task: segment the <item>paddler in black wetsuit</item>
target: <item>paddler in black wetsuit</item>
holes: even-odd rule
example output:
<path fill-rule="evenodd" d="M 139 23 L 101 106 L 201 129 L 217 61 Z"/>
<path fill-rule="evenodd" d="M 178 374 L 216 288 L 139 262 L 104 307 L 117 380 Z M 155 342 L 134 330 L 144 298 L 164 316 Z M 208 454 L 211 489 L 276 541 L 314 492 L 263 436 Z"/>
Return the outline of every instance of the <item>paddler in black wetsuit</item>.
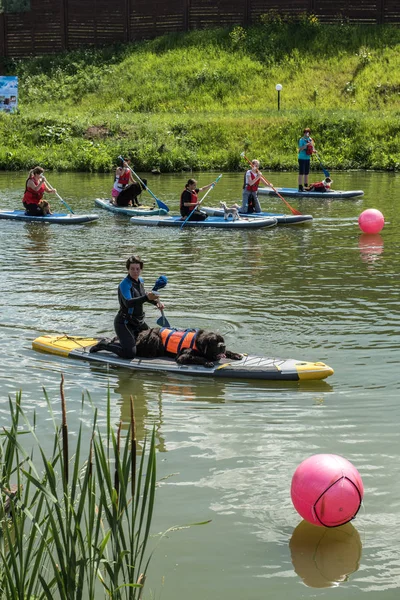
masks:
<path fill-rule="evenodd" d="M 152 291 L 146 292 L 142 281 L 140 277 L 143 266 L 143 262 L 139 256 L 131 256 L 126 263 L 126 267 L 128 271 L 127 277 L 119 284 L 118 291 L 118 296 L 120 308 L 114 320 L 114 328 L 118 339 L 109 342 L 106 340 L 101 340 L 94 346 L 89 349 L 91 353 L 97 352 L 101 350 L 107 350 L 116 354 L 121 358 L 131 359 L 136 356 L 136 339 L 139 332 L 150 328 L 145 321 L 145 314 L 143 308 L 144 303 L 148 302 L 163 310 L 164 306 L 159 300 L 158 295 Z"/>

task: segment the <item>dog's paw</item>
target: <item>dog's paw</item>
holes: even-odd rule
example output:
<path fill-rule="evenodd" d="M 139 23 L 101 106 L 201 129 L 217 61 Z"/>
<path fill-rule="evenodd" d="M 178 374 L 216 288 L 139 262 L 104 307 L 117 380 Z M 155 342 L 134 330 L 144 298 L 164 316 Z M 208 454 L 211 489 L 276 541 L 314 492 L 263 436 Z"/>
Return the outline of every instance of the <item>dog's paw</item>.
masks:
<path fill-rule="evenodd" d="M 229 351 L 226 351 L 225 356 L 230 359 L 233 360 L 240 360 L 242 359 L 244 355 L 242 354 L 237 353 Z"/>
<path fill-rule="evenodd" d="M 204 363 L 204 367 L 208 368 L 212 368 L 214 367 L 214 363 L 212 362 L 207 361 L 205 362 Z"/>

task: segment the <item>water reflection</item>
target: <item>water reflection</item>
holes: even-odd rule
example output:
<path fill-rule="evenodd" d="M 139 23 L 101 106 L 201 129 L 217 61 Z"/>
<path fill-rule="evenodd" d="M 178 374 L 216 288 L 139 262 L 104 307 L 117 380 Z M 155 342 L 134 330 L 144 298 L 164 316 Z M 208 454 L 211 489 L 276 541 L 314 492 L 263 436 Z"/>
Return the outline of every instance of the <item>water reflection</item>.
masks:
<path fill-rule="evenodd" d="M 296 528 L 293 533 L 289 545 L 293 566 L 295 571 L 307 586 L 317 588 L 335 587 L 348 580 L 348 576 L 359 569 L 362 550 L 362 545 L 359 533 L 351 522 L 339 527 L 331 528 L 317 527 L 303 520 Z"/>
<path fill-rule="evenodd" d="M 360 252 L 361 259 L 365 262 L 372 263 L 379 260 L 380 256 L 383 252 L 384 246 L 384 242 L 382 236 L 379 234 L 368 234 L 364 233 L 360 235 L 358 244 Z"/>
<path fill-rule="evenodd" d="M 161 429 L 163 422 L 161 394 L 157 387 L 152 387 L 148 390 L 149 385 L 145 378 L 141 374 L 137 374 L 125 369 L 115 369 L 115 386 L 110 382 L 111 392 L 111 401 L 115 406 L 119 408 L 119 419 L 122 424 L 122 430 L 127 431 L 131 421 L 131 406 L 130 399 L 133 398 L 135 419 L 136 437 L 140 448 L 144 440 L 155 426 L 156 446 L 160 452 L 166 452 L 165 441 Z"/>
<path fill-rule="evenodd" d="M 24 223 L 24 236 L 20 236 L 24 241 L 24 249 L 29 252 L 38 253 L 38 257 L 49 250 L 49 242 L 53 239 L 54 233 L 52 236 L 49 225 L 45 223 Z"/>
<path fill-rule="evenodd" d="M 175 406 L 187 404 L 193 409 L 205 410 L 228 404 L 277 403 L 287 402 L 299 393 L 304 393 L 311 397 L 313 405 L 322 405 L 325 400 L 325 394 L 334 390 L 326 381 L 283 382 L 242 380 L 232 382 L 228 380 L 202 377 L 189 377 L 165 373 L 161 374 L 140 372 L 134 372 L 127 369 L 109 367 L 90 363 L 91 372 L 98 375 L 105 368 L 108 378 L 112 372 L 110 382 L 112 406 L 119 407 L 118 421 L 121 420 L 123 430 L 127 430 L 130 423 L 130 396 L 134 399 L 136 426 L 136 435 L 139 445 L 155 425 L 158 451 L 166 452 L 166 440 L 163 433 L 163 406 Z"/>

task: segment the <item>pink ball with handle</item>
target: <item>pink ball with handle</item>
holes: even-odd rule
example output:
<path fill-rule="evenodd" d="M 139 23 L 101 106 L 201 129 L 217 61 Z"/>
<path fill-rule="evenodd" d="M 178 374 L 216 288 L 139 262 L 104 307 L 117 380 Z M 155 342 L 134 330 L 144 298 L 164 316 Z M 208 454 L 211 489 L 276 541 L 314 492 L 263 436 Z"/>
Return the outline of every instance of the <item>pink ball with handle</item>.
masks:
<path fill-rule="evenodd" d="M 364 493 L 364 489 L 361 477 L 356 468 L 346 459 L 338 455 L 330 454 L 317 454 L 306 459 L 298 466 L 292 478 L 291 491 L 291 496 L 294 507 L 303 519 L 317 526 L 335 527 L 345 524 L 355 517 L 361 505 Z"/>
<path fill-rule="evenodd" d="M 374 234 L 379 233 L 383 229 L 384 225 L 384 216 L 379 210 L 371 208 L 364 211 L 359 215 L 358 221 L 360 229 L 365 233 L 370 234 Z"/>

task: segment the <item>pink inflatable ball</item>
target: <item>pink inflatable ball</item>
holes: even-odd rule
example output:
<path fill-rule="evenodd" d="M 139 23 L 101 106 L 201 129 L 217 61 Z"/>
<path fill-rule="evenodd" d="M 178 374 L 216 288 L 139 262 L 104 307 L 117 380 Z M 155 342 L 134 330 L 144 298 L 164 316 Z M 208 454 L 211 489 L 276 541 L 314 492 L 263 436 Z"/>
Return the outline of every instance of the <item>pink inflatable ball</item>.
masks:
<path fill-rule="evenodd" d="M 303 461 L 297 468 L 292 478 L 291 491 L 291 496 L 294 507 L 303 519 L 316 526 L 335 527 L 345 524 L 355 517 L 360 507 L 364 492 L 361 476 L 355 467 L 346 459 L 340 456 L 331 454 L 318 454 L 310 457 Z"/>
<path fill-rule="evenodd" d="M 360 213 L 358 221 L 360 229 L 365 233 L 370 234 L 374 234 L 378 233 L 383 229 L 384 225 L 384 216 L 379 210 L 375 209 L 368 209 Z"/>

